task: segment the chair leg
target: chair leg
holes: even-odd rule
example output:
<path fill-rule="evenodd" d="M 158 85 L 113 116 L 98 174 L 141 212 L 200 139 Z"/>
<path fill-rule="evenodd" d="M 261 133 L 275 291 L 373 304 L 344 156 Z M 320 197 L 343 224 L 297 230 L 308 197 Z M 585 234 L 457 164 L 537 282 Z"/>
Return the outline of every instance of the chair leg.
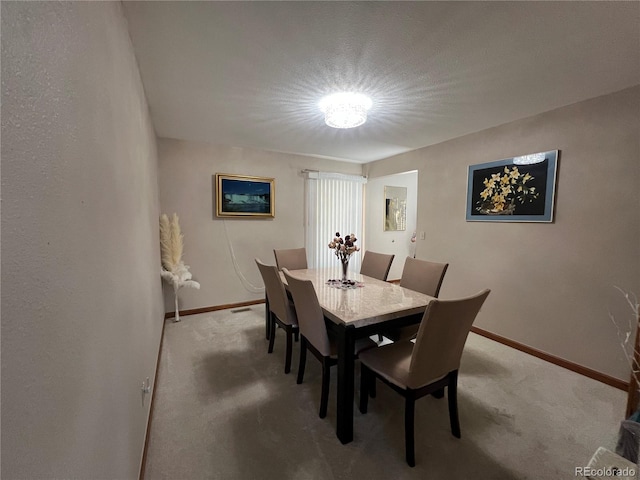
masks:
<path fill-rule="evenodd" d="M 450 422 L 452 434 L 457 438 L 461 438 L 460 426 L 458 414 L 457 399 L 457 380 L 458 372 L 456 371 L 449 374 L 450 375 L 450 379 L 448 387 L 448 401 Z"/>
<path fill-rule="evenodd" d="M 360 387 L 360 398 L 359 409 L 362 414 L 366 414 L 368 409 L 368 400 L 370 389 L 370 378 L 371 372 L 365 365 L 361 364 Z"/>
<path fill-rule="evenodd" d="M 330 368 L 329 359 L 325 357 L 322 361 L 322 384 L 321 401 L 319 415 L 320 418 L 325 418 L 327 413 L 328 399 L 329 394 L 330 378 Z"/>
<path fill-rule="evenodd" d="M 292 327 L 287 325 L 286 330 L 286 343 L 285 370 L 285 374 L 290 373 L 291 367 L 292 349 L 293 335 Z"/>
<path fill-rule="evenodd" d="M 415 466 L 414 430 L 414 421 L 415 399 L 408 395 L 405 399 L 405 434 L 406 456 L 406 461 L 411 468 Z"/>
<path fill-rule="evenodd" d="M 383 341 L 383 336 L 382 334 L 378 334 L 378 341 L 381 342 Z"/>
<path fill-rule="evenodd" d="M 299 340 L 299 330 L 297 329 L 295 330 L 294 331 L 294 337 L 296 342 L 300 341 Z"/>
<path fill-rule="evenodd" d="M 300 340 L 300 352 L 298 372 L 297 379 L 297 384 L 301 384 L 303 382 L 303 378 L 305 369 L 306 361 L 307 345 L 307 341 L 303 335 Z"/>
<path fill-rule="evenodd" d="M 372 374 L 370 377 L 369 386 L 369 396 L 372 398 L 376 398 L 377 393 L 376 388 L 376 376 Z"/>
<path fill-rule="evenodd" d="M 265 317 L 266 335 L 266 339 L 269 340 L 270 338 L 270 331 L 271 327 L 270 316 L 271 312 L 270 312 L 268 299 L 265 294 Z"/>
<path fill-rule="evenodd" d="M 270 313 L 270 335 L 269 342 L 268 353 L 273 353 L 274 344 L 276 332 L 276 326 L 275 322 L 274 315 L 273 313 Z"/>

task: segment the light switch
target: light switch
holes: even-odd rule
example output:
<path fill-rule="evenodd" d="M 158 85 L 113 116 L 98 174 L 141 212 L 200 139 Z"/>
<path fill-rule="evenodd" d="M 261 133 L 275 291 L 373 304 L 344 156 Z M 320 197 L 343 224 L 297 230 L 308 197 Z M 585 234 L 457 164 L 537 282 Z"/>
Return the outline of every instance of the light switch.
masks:
<path fill-rule="evenodd" d="M 422 231 L 420 233 L 420 238 L 421 240 L 425 240 L 426 236 L 425 237 L 425 233 L 426 232 Z"/>

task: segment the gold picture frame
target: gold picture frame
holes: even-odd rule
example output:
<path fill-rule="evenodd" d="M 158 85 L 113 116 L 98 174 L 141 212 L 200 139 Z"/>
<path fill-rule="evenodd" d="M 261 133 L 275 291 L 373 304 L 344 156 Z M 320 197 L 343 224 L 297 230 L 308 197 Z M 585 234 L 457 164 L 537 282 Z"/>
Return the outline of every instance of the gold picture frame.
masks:
<path fill-rule="evenodd" d="M 215 173 L 215 195 L 216 217 L 271 218 L 275 217 L 275 178 Z"/>

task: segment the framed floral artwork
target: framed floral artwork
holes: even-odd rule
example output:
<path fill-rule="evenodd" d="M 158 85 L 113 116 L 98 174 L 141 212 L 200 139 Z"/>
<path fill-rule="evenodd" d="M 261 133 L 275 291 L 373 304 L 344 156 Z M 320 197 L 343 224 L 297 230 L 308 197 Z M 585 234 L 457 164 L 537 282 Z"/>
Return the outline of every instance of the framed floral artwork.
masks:
<path fill-rule="evenodd" d="M 466 217 L 466 221 L 515 222 L 552 222 L 553 220 L 558 150 L 552 150 L 481 164 L 469 166 Z"/>
<path fill-rule="evenodd" d="M 225 217 L 262 218 L 275 216 L 275 180 L 271 178 L 230 174 L 223 174 L 217 173 L 215 177 L 215 195 L 216 217 Z"/>

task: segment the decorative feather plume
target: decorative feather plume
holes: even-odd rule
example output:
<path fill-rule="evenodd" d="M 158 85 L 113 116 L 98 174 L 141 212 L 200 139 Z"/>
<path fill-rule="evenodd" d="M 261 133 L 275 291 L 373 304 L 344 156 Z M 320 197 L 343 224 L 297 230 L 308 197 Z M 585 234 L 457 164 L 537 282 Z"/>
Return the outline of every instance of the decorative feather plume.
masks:
<path fill-rule="evenodd" d="M 167 270 L 175 273 L 182 260 L 183 250 L 183 236 L 180 229 L 178 216 L 174 213 L 170 218 L 164 213 L 160 218 L 160 231 L 161 253 L 162 266 Z"/>
<path fill-rule="evenodd" d="M 174 213 L 170 219 L 166 214 L 162 214 L 160 218 L 160 234 L 161 260 L 162 266 L 161 277 L 173 285 L 175 296 L 175 321 L 180 322 L 178 306 L 178 290 L 182 287 L 189 287 L 199 289 L 200 285 L 197 281 L 191 280 L 192 276 L 189 270 L 189 266 L 185 265 L 182 260 L 183 250 L 183 236 L 180 229 L 178 216 Z"/>
<path fill-rule="evenodd" d="M 168 217 L 166 214 L 162 214 L 160 218 L 160 238 L 161 256 L 161 260 L 163 268 L 170 272 L 173 271 L 174 266 L 171 260 L 170 249 L 171 239 L 170 222 Z"/>
<path fill-rule="evenodd" d="M 183 236 L 180 229 L 178 216 L 175 212 L 171 218 L 171 236 L 170 253 L 172 262 L 175 267 L 180 264 L 182 260 L 183 250 Z"/>

